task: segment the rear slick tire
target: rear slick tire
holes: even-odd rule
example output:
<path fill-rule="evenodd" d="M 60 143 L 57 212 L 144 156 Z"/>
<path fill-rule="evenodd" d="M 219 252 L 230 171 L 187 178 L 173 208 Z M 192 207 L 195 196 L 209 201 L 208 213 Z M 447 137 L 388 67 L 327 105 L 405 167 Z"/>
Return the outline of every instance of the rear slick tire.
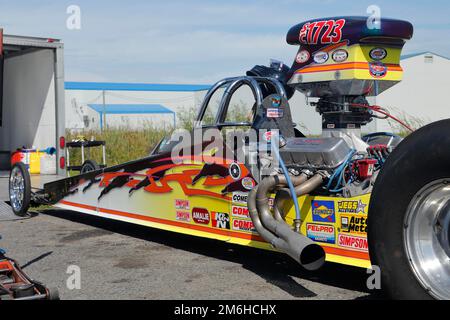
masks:
<path fill-rule="evenodd" d="M 382 289 L 390 298 L 403 300 L 450 299 L 450 245 L 449 241 L 450 203 L 450 120 L 443 120 L 426 126 L 408 136 L 393 152 L 387 160 L 376 181 L 372 194 L 369 211 L 368 233 L 369 249 L 372 263 L 380 268 Z"/>

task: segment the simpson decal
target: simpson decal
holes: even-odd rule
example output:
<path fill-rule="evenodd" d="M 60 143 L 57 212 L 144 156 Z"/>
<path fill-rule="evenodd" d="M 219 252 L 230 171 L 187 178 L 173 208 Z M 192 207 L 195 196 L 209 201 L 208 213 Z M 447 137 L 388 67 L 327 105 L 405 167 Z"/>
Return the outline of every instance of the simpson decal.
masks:
<path fill-rule="evenodd" d="M 362 251 L 367 252 L 368 250 L 368 242 L 366 238 L 343 234 L 339 234 L 338 237 L 338 245 L 341 247 L 346 248 L 357 251 Z"/>
<path fill-rule="evenodd" d="M 179 221 L 190 222 L 190 212 L 182 211 L 176 211 L 176 220 Z"/>
<path fill-rule="evenodd" d="M 368 206 L 365 204 L 360 200 L 358 201 L 339 201 L 338 204 L 338 212 L 343 213 L 366 213 L 364 209 Z"/>
<path fill-rule="evenodd" d="M 190 205 L 189 200 L 181 199 L 175 199 L 175 208 L 178 210 L 190 210 Z"/>
<path fill-rule="evenodd" d="M 226 213 L 216 212 L 212 212 L 212 227 L 223 229 L 230 229 L 230 218 L 228 214 Z"/>
<path fill-rule="evenodd" d="M 256 230 L 254 226 L 252 221 L 247 220 L 233 219 L 232 226 L 233 230 L 251 232 L 256 232 Z"/>
<path fill-rule="evenodd" d="M 232 215 L 233 217 L 244 218 L 250 218 L 249 213 L 249 211 L 247 207 L 237 206 L 232 206 Z"/>
<path fill-rule="evenodd" d="M 203 224 L 208 225 L 210 221 L 210 215 L 208 210 L 203 208 L 193 208 L 192 213 L 192 218 L 196 224 Z"/>
<path fill-rule="evenodd" d="M 312 213 L 313 221 L 318 222 L 323 222 L 334 223 L 335 221 L 335 212 L 334 201 L 329 201 L 313 200 L 312 203 Z"/>
<path fill-rule="evenodd" d="M 335 231 L 334 226 L 329 225 L 315 224 L 307 224 L 306 228 L 307 230 L 307 237 L 308 237 L 314 241 L 319 242 L 334 244 L 335 242 Z"/>

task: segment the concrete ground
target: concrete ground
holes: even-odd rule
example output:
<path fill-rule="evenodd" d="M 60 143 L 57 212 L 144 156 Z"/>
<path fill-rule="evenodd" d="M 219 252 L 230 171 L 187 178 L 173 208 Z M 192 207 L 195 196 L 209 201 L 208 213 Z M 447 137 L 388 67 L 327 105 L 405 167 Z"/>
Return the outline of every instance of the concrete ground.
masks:
<path fill-rule="evenodd" d="M 0 246 L 8 251 L 8 255 L 19 261 L 29 275 L 50 287 L 57 287 L 62 299 L 242 299 L 370 299 L 378 296 L 366 288 L 367 270 L 328 263 L 320 270 L 315 272 L 304 272 L 295 262 L 285 255 L 162 231 L 121 222 L 109 221 L 99 218 L 63 210 L 49 209 L 29 219 L 9 221 L 0 221 Z M 67 283 L 69 266 L 79 266 L 81 273 L 81 289 L 68 290 Z M 0 198 L 6 194 L 6 179 L 0 177 Z"/>

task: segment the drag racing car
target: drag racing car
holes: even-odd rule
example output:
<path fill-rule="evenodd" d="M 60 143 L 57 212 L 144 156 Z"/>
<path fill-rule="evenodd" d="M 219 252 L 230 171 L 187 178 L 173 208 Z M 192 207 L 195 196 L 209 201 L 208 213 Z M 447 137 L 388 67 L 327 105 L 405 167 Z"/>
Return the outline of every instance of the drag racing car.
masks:
<path fill-rule="evenodd" d="M 394 299 L 450 299 L 449 189 L 450 173 L 446 166 L 449 154 L 443 146 L 450 145 L 449 121 L 422 128 L 405 139 L 390 133 L 374 133 L 363 136 L 360 129 L 376 118 L 391 118 L 410 128 L 383 108 L 369 104 L 368 100 L 395 85 L 401 80 L 403 71 L 400 65 L 401 51 L 406 41 L 412 38 L 414 28 L 409 22 L 383 18 L 378 29 L 369 29 L 366 17 L 336 17 L 306 21 L 290 28 L 286 42 L 299 48 L 291 67 L 275 61 L 269 66 L 256 66 L 243 76 L 221 80 L 209 90 L 201 106 L 192 132 L 177 133 L 161 141 L 148 157 L 46 183 L 41 190 L 31 190 L 29 175 L 25 166 L 19 162 L 12 169 L 10 179 L 10 200 L 14 213 L 24 215 L 30 204 L 43 203 L 88 214 L 196 236 L 215 239 L 241 245 L 285 252 L 307 270 L 319 269 L 325 261 L 366 268 L 377 266 L 381 269 L 382 289 Z M 323 134 L 319 137 L 305 137 L 292 121 L 292 113 L 298 111 L 288 103 L 296 90 L 304 93 L 310 104 L 322 116 Z M 243 106 L 239 112 L 231 102 L 241 87 L 248 87 L 254 102 Z"/>

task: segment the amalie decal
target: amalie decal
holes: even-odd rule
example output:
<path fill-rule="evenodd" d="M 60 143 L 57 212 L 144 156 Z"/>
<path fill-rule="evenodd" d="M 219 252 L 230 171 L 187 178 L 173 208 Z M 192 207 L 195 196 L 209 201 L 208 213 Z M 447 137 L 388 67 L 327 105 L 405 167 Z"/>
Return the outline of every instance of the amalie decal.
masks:
<path fill-rule="evenodd" d="M 210 215 L 208 210 L 204 208 L 193 208 L 192 213 L 192 218 L 196 224 L 203 224 L 208 225 L 210 221 Z"/>

